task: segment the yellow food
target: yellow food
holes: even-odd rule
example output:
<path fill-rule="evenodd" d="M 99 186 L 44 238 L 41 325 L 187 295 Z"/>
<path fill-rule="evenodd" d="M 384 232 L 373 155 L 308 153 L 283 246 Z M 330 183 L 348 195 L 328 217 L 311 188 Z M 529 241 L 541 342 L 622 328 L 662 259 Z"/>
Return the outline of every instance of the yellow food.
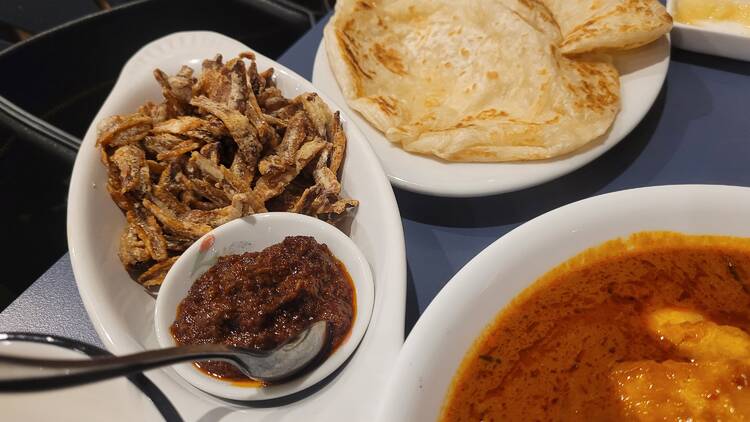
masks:
<path fill-rule="evenodd" d="M 654 420 L 685 420 L 704 421 L 727 420 L 750 420 L 750 335 L 736 327 L 717 324 L 706 320 L 698 312 L 679 309 L 660 309 L 648 316 L 648 328 L 661 339 L 674 346 L 680 356 L 691 360 L 687 362 L 669 361 L 657 362 L 652 360 L 617 364 L 612 374 L 612 380 L 622 403 L 624 416 L 629 419 L 649 421 Z"/>
<path fill-rule="evenodd" d="M 675 20 L 681 23 L 689 24 L 693 25 L 705 22 L 731 22 L 741 24 L 750 30 L 750 2 L 739 0 L 680 0 L 676 2 L 675 15 Z"/>
<path fill-rule="evenodd" d="M 734 359 L 750 359 L 750 336 L 742 330 L 736 327 L 727 325 L 719 325 L 706 319 L 698 312 L 681 309 L 667 308 L 655 311 L 648 317 L 647 324 L 650 330 L 660 338 L 672 344 L 678 350 L 680 354 L 693 360 L 702 361 Z"/>

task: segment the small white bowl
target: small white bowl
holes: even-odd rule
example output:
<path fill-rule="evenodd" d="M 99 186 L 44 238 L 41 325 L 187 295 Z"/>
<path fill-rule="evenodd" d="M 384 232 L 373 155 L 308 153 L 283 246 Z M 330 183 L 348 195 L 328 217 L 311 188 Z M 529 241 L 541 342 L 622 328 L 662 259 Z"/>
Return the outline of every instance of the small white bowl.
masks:
<path fill-rule="evenodd" d="M 171 347 L 176 345 L 169 328 L 175 320 L 179 303 L 184 299 L 195 280 L 214 264 L 219 256 L 258 251 L 282 241 L 285 237 L 301 235 L 314 237 L 317 242 L 326 244 L 331 251 L 346 267 L 352 279 L 356 293 L 356 315 L 350 334 L 322 364 L 313 370 L 285 383 L 264 387 L 251 387 L 241 386 L 212 377 L 200 371 L 190 363 L 175 365 L 175 370 L 192 385 L 208 393 L 225 398 L 239 400 L 264 400 L 286 396 L 307 388 L 321 381 L 341 366 L 352 353 L 364 335 L 370 320 L 374 298 L 374 286 L 368 262 L 353 241 L 334 226 L 309 216 L 291 213 L 273 212 L 249 216 L 229 222 L 209 232 L 189 247 L 175 263 L 166 276 L 157 298 L 154 321 L 158 342 L 163 347 Z"/>
<path fill-rule="evenodd" d="M 685 50 L 746 61 L 750 61 L 750 36 L 741 34 L 727 30 L 721 30 L 719 26 L 704 27 L 697 25 L 692 25 L 680 23 L 675 20 L 671 34 L 672 43 L 677 47 Z M 676 10 L 676 3 L 680 0 L 668 0 L 666 6 L 669 13 L 674 17 Z"/>

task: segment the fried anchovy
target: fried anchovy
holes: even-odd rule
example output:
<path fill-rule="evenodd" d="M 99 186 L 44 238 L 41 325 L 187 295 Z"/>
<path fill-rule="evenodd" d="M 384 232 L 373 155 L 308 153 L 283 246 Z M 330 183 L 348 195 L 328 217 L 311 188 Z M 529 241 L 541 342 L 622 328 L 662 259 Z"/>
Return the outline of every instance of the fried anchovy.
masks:
<path fill-rule="evenodd" d="M 191 100 L 191 104 L 201 108 L 219 118 L 225 125 L 230 134 L 236 143 L 239 150 L 249 167 L 255 167 L 264 146 L 259 142 L 257 130 L 251 125 L 246 116 L 235 110 L 231 109 L 225 105 L 213 101 L 205 97 L 201 96 Z"/>

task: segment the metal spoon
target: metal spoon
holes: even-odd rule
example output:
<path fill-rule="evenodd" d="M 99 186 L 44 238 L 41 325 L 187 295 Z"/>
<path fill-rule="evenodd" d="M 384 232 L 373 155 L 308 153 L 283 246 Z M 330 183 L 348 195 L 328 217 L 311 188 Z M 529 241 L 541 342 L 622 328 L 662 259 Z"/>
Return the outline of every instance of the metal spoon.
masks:
<path fill-rule="evenodd" d="M 52 360 L 0 355 L 0 392 L 15 392 L 48 390 L 74 386 L 122 376 L 180 362 L 206 359 L 226 361 L 233 364 L 252 380 L 271 382 L 286 379 L 299 372 L 319 356 L 328 344 L 329 331 L 327 321 L 319 321 L 286 343 L 267 353 L 260 354 L 229 346 L 212 344 L 190 345 L 142 352 L 129 355 L 76 360 Z"/>

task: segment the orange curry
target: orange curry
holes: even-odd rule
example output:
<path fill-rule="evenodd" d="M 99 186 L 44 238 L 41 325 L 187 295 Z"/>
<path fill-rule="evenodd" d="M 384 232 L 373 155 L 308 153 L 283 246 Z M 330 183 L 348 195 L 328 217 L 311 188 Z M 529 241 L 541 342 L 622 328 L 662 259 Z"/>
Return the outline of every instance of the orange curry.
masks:
<path fill-rule="evenodd" d="M 467 353 L 444 402 L 440 421 L 628 420 L 698 416 L 699 420 L 750 412 L 750 335 L 750 239 L 710 236 L 690 236 L 667 232 L 643 232 L 587 250 L 549 272 L 521 294 L 495 318 Z M 683 331 L 673 335 L 649 327 L 648 316 L 666 310 L 691 315 L 671 326 Z M 704 337 L 709 329 L 722 329 L 729 344 L 736 339 L 738 346 L 711 346 L 717 336 Z M 725 349 L 738 350 L 728 361 L 702 363 L 700 357 L 725 353 Z M 689 336 L 708 352 L 683 351 L 679 343 Z M 698 383 L 707 367 L 713 374 Z"/>

